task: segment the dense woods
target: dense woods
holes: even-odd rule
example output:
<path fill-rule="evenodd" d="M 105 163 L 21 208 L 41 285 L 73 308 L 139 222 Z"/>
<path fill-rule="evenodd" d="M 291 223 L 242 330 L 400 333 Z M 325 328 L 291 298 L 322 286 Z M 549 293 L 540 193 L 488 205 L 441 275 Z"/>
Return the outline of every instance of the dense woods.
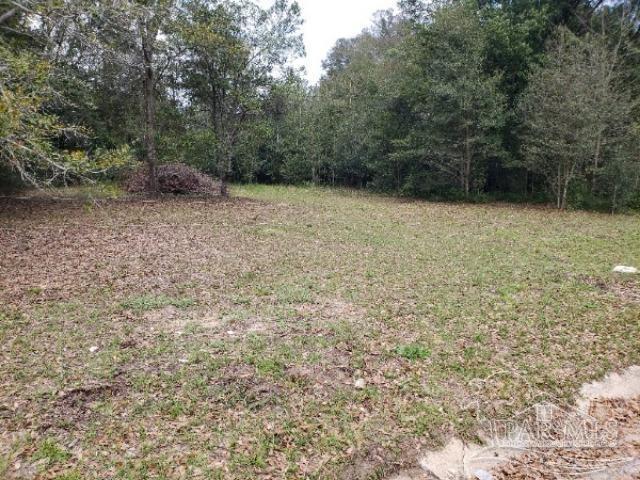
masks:
<path fill-rule="evenodd" d="M 379 12 L 359 37 L 339 40 L 324 63 L 326 74 L 317 85 L 309 85 L 291 61 L 304 54 L 300 9 L 294 0 L 276 0 L 268 9 L 246 0 L 154 0 L 91 2 L 83 0 L 43 1 L 0 1 L 0 178 L 5 185 L 18 181 L 39 186 L 80 181 L 85 178 L 110 179 L 144 161 L 152 191 L 159 163 L 186 163 L 219 178 L 223 195 L 228 181 L 346 185 L 410 196 L 451 199 L 498 199 L 551 202 L 557 206 L 617 210 L 640 207 L 640 1 L 524 0 L 400 1 L 396 10 Z"/>

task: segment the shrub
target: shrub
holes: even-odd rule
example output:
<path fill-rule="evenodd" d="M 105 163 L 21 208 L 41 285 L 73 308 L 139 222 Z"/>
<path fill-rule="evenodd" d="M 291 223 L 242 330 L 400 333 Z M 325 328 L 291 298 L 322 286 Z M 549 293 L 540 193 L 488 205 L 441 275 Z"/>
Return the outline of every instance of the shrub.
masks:
<path fill-rule="evenodd" d="M 172 194 L 216 194 L 219 190 L 219 184 L 210 177 L 191 167 L 181 164 L 168 164 L 158 166 L 157 171 L 157 178 L 158 190 L 161 193 Z M 148 177 L 148 171 L 146 167 L 142 167 L 131 174 L 126 183 L 126 190 L 131 193 L 142 193 L 150 191 Z"/>

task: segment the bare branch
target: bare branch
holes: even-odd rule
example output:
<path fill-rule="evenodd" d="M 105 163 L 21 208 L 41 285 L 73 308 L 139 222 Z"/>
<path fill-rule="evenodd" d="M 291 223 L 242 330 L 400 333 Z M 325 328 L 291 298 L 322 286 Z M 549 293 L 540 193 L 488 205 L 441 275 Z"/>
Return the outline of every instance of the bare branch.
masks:
<path fill-rule="evenodd" d="M 0 16 L 0 24 L 1 24 L 7 21 L 12 17 L 14 16 L 18 9 L 14 7 L 7 11 L 1 15 Z"/>

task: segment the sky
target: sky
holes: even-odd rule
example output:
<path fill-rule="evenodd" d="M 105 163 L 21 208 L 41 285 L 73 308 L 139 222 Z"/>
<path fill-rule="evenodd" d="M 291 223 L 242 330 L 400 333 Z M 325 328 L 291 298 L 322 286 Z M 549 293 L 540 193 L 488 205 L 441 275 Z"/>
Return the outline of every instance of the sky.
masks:
<path fill-rule="evenodd" d="M 323 72 L 321 64 L 338 39 L 356 36 L 366 27 L 370 25 L 373 14 L 379 10 L 393 8 L 398 0 L 298 0 L 305 23 L 302 28 L 307 56 L 300 63 L 306 67 L 307 79 L 312 83 L 316 83 L 320 78 Z M 261 0 L 260 3 L 264 6 L 270 6 L 274 0 Z"/>

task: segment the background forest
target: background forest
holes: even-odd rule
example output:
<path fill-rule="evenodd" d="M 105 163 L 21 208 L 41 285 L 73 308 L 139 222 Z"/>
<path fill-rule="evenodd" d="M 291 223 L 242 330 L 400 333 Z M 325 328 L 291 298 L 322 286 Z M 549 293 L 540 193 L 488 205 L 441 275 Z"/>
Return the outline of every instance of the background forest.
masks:
<path fill-rule="evenodd" d="M 367 188 L 399 195 L 444 199 L 491 199 L 551 202 L 556 206 L 610 210 L 640 207 L 640 0 L 516 0 L 400 1 L 396 10 L 378 12 L 371 26 L 355 38 L 339 40 L 324 63 L 326 74 L 317 85 L 309 85 L 291 61 L 304 54 L 300 9 L 294 0 L 276 0 L 268 9 L 246 0 L 2 1 L 0 7 L 0 181 L 5 187 L 19 183 L 41 186 L 72 183 L 87 178 L 110 180 L 145 161 L 152 189 L 158 164 L 185 163 L 228 182 L 313 183 Z"/>

